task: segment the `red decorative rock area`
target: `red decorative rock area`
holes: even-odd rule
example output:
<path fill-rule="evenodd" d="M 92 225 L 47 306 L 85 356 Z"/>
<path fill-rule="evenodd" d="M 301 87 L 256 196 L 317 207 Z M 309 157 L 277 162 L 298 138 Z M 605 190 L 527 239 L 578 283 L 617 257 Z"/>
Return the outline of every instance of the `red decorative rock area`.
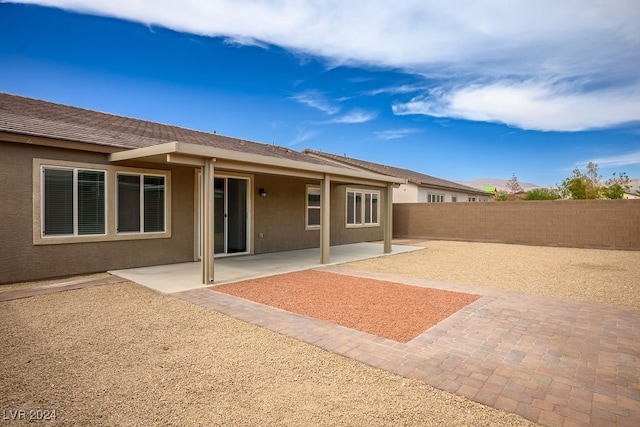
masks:
<path fill-rule="evenodd" d="M 212 290 L 232 295 L 299 314 L 323 320 L 400 342 L 408 342 L 442 320 L 481 297 L 477 295 L 406 285 L 392 282 L 312 270 L 307 270 L 212 287 Z"/>

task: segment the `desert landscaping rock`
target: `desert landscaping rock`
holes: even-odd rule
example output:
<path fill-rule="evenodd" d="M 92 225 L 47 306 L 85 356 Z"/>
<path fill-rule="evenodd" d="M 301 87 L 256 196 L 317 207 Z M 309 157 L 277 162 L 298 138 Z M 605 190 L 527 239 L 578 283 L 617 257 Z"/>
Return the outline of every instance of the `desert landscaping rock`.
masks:
<path fill-rule="evenodd" d="M 363 364 L 290 338 L 175 298 L 163 296 L 130 282 L 92 287 L 0 303 L 0 334 L 4 338 L 0 350 L 0 407 L 3 411 L 56 410 L 56 420 L 46 425 L 331 425 L 522 426 L 534 424 L 520 417 Z M 640 259 L 640 252 L 586 250 L 456 242 L 424 242 L 426 250 L 349 264 L 348 268 L 453 282 L 457 284 L 513 290 L 640 307 L 640 280 L 636 274 Z M 24 420 L 5 423 L 24 426 Z"/>
<path fill-rule="evenodd" d="M 465 306 L 478 299 L 478 295 L 412 286 L 392 282 L 314 270 L 308 270 L 211 287 L 213 291 L 222 292 L 292 312 L 319 319 L 393 340 L 406 343 L 440 321 L 450 316 Z"/>
<path fill-rule="evenodd" d="M 640 251 L 630 251 L 529 246 L 508 244 L 447 241 L 430 241 L 424 242 L 410 241 L 415 245 L 424 246 L 425 250 L 344 264 L 346 268 L 439 281 L 464 285 L 515 291 L 640 308 Z"/>
<path fill-rule="evenodd" d="M 57 418 L 51 425 L 226 425 L 234 426 L 275 425 L 325 425 L 524 426 L 533 424 L 518 416 L 482 405 L 458 396 L 440 391 L 418 381 L 409 380 L 324 351 L 296 340 L 173 298 L 162 296 L 132 283 L 122 283 L 0 303 L 0 331 L 4 341 L 0 349 L 0 407 L 4 410 L 55 410 Z"/>

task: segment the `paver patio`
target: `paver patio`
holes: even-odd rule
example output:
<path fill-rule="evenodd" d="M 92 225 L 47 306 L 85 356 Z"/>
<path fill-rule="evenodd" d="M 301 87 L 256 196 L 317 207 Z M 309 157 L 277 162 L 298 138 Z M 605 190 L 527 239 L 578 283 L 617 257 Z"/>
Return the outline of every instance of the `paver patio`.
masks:
<path fill-rule="evenodd" d="M 490 289 L 457 286 L 452 284 L 370 273 L 350 271 L 351 274 L 425 287 L 480 294 L 481 298 L 405 344 L 206 289 L 196 289 L 172 294 L 174 296 L 237 318 L 296 338 L 324 349 L 406 377 L 416 379 L 443 390 L 455 393 L 496 408 L 515 413 L 546 426 L 640 426 L 640 309 Z"/>

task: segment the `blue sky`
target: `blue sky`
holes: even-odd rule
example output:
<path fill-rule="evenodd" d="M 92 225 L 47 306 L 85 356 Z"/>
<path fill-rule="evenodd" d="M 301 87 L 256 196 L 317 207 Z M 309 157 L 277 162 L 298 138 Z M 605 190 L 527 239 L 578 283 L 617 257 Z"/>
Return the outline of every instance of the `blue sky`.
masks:
<path fill-rule="evenodd" d="M 178 2 L 166 0 L 42 0 L 21 4 L 0 2 L 0 91 L 117 114 L 300 149 L 310 148 L 397 166 L 456 181 L 486 177 L 509 178 L 515 173 L 520 181 L 552 186 L 591 160 L 598 163 L 605 179 L 615 172 L 626 172 L 631 178 L 640 178 L 640 19 L 640 4 L 637 0 L 504 2 L 500 1 L 326 1 L 320 2 L 219 0 Z"/>

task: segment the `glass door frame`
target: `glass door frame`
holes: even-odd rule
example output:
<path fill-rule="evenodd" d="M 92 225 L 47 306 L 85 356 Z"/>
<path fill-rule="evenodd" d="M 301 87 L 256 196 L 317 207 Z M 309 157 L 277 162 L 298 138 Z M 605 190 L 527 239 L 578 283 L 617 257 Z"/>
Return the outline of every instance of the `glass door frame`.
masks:
<path fill-rule="evenodd" d="M 228 253 L 228 217 L 225 217 L 224 223 L 225 233 L 225 248 L 224 252 L 214 254 L 214 258 L 252 254 L 252 245 L 251 232 L 253 224 L 252 213 L 253 176 L 245 174 L 238 174 L 230 172 L 225 172 L 221 174 L 214 174 L 214 179 L 221 178 L 225 180 L 225 204 L 224 209 L 225 215 L 229 213 L 227 204 L 228 194 L 228 178 L 244 180 L 246 183 L 246 236 L 246 251 L 238 252 Z M 195 192 L 198 196 L 194 207 L 196 211 L 194 218 L 196 225 L 196 251 L 197 259 L 201 261 L 202 251 L 201 216 L 202 214 L 202 199 L 201 188 L 203 188 L 202 175 L 199 169 L 196 173 L 196 187 Z M 210 188 L 215 189 L 214 183 Z M 215 196 L 211 195 L 214 199 L 215 204 Z M 210 228 L 214 230 L 215 226 Z"/>

